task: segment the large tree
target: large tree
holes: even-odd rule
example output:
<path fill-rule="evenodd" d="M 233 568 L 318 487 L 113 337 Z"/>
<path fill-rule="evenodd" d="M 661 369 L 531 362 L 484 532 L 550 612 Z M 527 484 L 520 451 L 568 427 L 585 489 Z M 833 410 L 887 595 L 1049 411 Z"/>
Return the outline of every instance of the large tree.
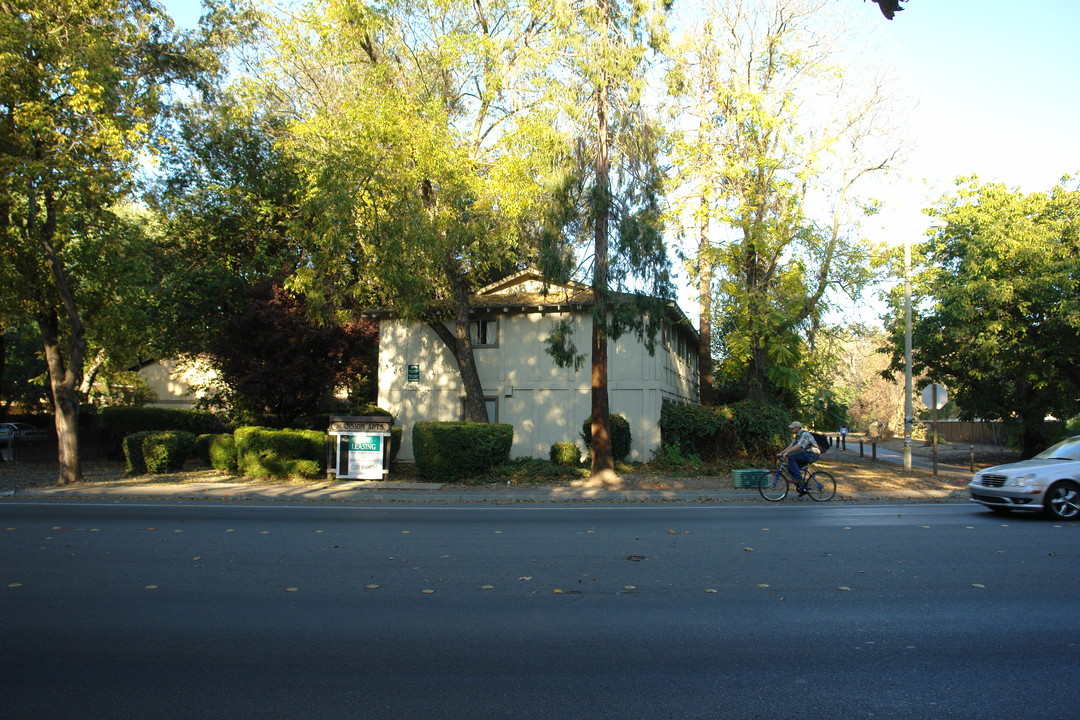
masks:
<path fill-rule="evenodd" d="M 167 240 L 147 259 L 156 279 L 155 293 L 146 300 L 156 326 L 166 330 L 147 347 L 159 356 L 197 355 L 217 343 L 231 319 L 247 310 L 252 289 L 266 283 L 284 283 L 305 261 L 299 242 L 308 223 L 303 212 L 300 175 L 289 157 L 277 145 L 284 121 L 270 108 L 254 106 L 242 92 L 224 92 L 209 98 L 193 99 L 175 109 L 164 137 L 168 152 L 164 153 L 149 201 L 161 218 Z"/>
<path fill-rule="evenodd" d="M 1046 445 L 1045 418 L 1068 418 L 1080 411 L 1080 191 L 1073 180 L 1045 192 L 1025 194 L 1000 184 L 982 184 L 975 177 L 961 180 L 955 193 L 943 197 L 928 213 L 940 223 L 930 231 L 928 240 L 912 249 L 916 269 L 912 332 L 913 372 L 946 386 L 965 419 L 1003 419 L 1018 428 L 1024 455 L 1032 455 Z M 894 294 L 892 371 L 903 371 L 903 326 L 899 293 Z"/>
<path fill-rule="evenodd" d="M 811 345 L 831 301 L 840 292 L 856 297 L 872 277 L 873 249 L 860 235 L 859 220 L 875 206 L 858 198 L 857 189 L 868 177 L 889 169 L 899 154 L 891 106 L 880 78 L 854 72 L 855 56 L 842 54 L 849 29 L 839 18 L 837 3 L 820 0 L 718 0 L 706 3 L 696 24 L 689 25 L 674 55 L 668 83 L 680 124 L 674 148 L 675 215 L 696 236 L 691 268 L 712 305 L 703 307 L 703 313 L 714 312 L 719 381 L 742 396 L 797 404 L 796 390 L 809 380 Z"/>
<path fill-rule="evenodd" d="M 574 274 L 570 262 L 584 268 L 593 296 L 590 360 L 591 378 L 591 482 L 598 484 L 617 483 L 610 436 L 608 384 L 609 343 L 628 331 L 637 333 L 651 350 L 657 328 L 666 318 L 666 306 L 673 294 L 662 222 L 662 130 L 644 102 L 649 61 L 667 44 L 666 4 L 617 0 L 572 1 L 557 5 L 563 23 L 559 42 L 565 75 L 562 114 L 574 140 L 573 151 L 564 158 L 566 184 L 554 207 L 564 211 L 552 213 L 548 220 L 562 225 L 557 232 L 544 236 L 556 241 L 544 256 L 563 260 L 545 266 L 550 275 L 561 280 Z M 555 361 L 580 363 L 583 357 L 571 343 L 566 327 L 557 327 L 549 346 Z M 567 244 L 579 246 L 575 254 L 565 252 Z"/>
<path fill-rule="evenodd" d="M 551 169 L 548 149 L 556 136 L 551 116 L 543 113 L 550 84 L 542 76 L 552 12 L 548 5 L 517 0 L 426 2 L 391 2 L 377 6 L 346 0 L 314 2 L 273 24 L 275 44 L 259 78 L 267 101 L 281 108 L 288 123 L 280 144 L 302 169 L 305 204 L 311 225 L 306 236 L 307 270 L 293 279 L 292 288 L 342 304 L 388 307 L 401 317 L 427 323 L 457 360 L 466 395 L 466 417 L 480 422 L 488 419 L 470 337 L 469 303 L 472 291 L 531 260 L 530 226 Z"/>
<path fill-rule="evenodd" d="M 73 2 L 50 0 L 14 0 L 4 3 L 0 21 L 0 161 L 0 235 L 3 239 L 3 271 L 14 296 L 6 298 L 35 320 L 41 332 L 54 405 L 59 444 L 60 483 L 81 481 L 77 419 L 84 362 L 87 351 L 84 280 L 79 260 L 94 256 L 98 243 L 113 238 L 118 222 L 112 207 L 130 190 L 141 156 L 162 105 L 163 91 L 172 82 L 194 79 L 206 68 L 208 36 L 177 36 L 164 9 L 149 0 L 96 0 Z"/>

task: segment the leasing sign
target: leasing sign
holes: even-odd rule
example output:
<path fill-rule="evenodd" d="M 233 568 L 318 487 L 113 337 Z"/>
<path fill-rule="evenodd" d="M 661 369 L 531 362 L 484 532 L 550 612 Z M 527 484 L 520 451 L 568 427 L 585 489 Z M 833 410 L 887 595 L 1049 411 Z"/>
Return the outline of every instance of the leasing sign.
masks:
<path fill-rule="evenodd" d="M 384 436 L 376 434 L 342 434 L 339 441 L 338 478 L 367 479 L 384 479 L 384 457 L 383 450 Z"/>

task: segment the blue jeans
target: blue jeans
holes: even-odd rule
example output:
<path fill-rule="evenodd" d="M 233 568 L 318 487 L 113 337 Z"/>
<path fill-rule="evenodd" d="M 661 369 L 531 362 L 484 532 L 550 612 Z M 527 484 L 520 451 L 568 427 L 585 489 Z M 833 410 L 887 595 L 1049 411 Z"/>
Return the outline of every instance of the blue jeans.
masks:
<path fill-rule="evenodd" d="M 800 451 L 788 455 L 789 471 L 791 478 L 798 482 L 802 482 L 802 477 L 801 468 L 815 461 L 819 458 L 819 454 L 808 451 Z"/>

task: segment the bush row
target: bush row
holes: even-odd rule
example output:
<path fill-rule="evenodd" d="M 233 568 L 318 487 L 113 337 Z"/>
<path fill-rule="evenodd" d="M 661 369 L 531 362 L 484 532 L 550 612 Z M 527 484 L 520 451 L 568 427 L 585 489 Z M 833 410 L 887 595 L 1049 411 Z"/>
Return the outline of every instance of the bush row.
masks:
<path fill-rule="evenodd" d="M 660 426 L 663 447 L 675 446 L 683 456 L 694 456 L 710 462 L 725 458 L 757 458 L 770 456 L 787 444 L 788 413 L 784 408 L 766 403 L 745 400 L 729 405 L 710 407 L 665 403 L 661 413 Z"/>
<path fill-rule="evenodd" d="M 282 479 L 321 477 L 326 471 L 326 445 L 327 433 L 315 430 L 276 429 L 252 426 L 239 428 L 233 433 L 216 433 L 197 435 L 182 431 L 142 431 L 128 435 L 122 442 L 128 474 L 175 472 L 182 469 L 184 462 L 192 458 L 198 459 L 201 463 L 226 472 L 239 473 L 249 477 Z M 391 460 L 401 445 L 401 428 L 391 428 Z"/>
<path fill-rule="evenodd" d="M 198 435 L 183 431 L 143 431 L 129 434 L 122 442 L 128 474 L 156 474 L 179 471 L 187 460 L 194 457 L 216 469 L 240 473 L 248 477 L 282 479 L 319 477 L 325 473 L 325 453 L 326 433 L 312 430 L 278 430 L 256 427 L 244 427 L 231 434 L 222 433 Z"/>
<path fill-rule="evenodd" d="M 173 427 L 157 432 L 144 429 L 124 436 L 123 449 L 131 474 L 177 471 L 193 455 L 215 468 L 258 478 L 314 478 L 326 473 L 326 433 L 320 430 L 278 430 L 254 426 L 240 427 L 232 434 L 224 433 L 220 421 L 209 413 L 169 410 L 137 415 L 132 410 L 159 410 L 150 408 L 106 408 L 109 425 L 116 429 L 137 421 L 152 424 L 181 424 L 212 429 L 201 433 Z M 684 456 L 713 461 L 723 458 L 764 457 L 785 444 L 789 419 L 784 408 L 764 403 L 746 401 L 718 407 L 664 404 L 660 421 L 663 448 Z M 421 476 L 440 482 L 474 477 L 508 461 L 514 434 L 513 425 L 460 422 L 417 422 L 413 431 L 415 463 Z M 633 442 L 629 422 L 622 415 L 612 414 L 610 424 L 614 458 L 621 461 L 628 456 Z M 580 462 L 580 453 L 574 443 L 557 443 L 551 447 L 551 462 L 572 466 Z M 583 422 L 581 437 L 589 447 L 591 436 L 591 417 Z M 394 428 L 391 442 L 393 456 L 401 444 L 401 428 Z"/>

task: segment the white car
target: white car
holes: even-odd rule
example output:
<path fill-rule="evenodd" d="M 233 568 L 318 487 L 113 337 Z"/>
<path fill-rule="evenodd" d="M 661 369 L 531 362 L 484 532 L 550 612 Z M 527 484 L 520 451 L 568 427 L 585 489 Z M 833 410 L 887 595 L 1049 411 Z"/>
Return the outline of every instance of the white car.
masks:
<path fill-rule="evenodd" d="M 0 423 L 0 429 L 5 429 L 10 432 L 4 434 L 11 438 L 21 440 L 42 439 L 47 437 L 47 432 L 37 427 L 26 423 L 16 422 L 10 423 Z"/>
<path fill-rule="evenodd" d="M 1080 518 L 1080 435 L 1059 442 L 1030 459 L 987 468 L 977 472 L 968 486 L 972 500 L 996 512 L 1023 511 L 1040 511 L 1060 520 L 1075 520 Z"/>

